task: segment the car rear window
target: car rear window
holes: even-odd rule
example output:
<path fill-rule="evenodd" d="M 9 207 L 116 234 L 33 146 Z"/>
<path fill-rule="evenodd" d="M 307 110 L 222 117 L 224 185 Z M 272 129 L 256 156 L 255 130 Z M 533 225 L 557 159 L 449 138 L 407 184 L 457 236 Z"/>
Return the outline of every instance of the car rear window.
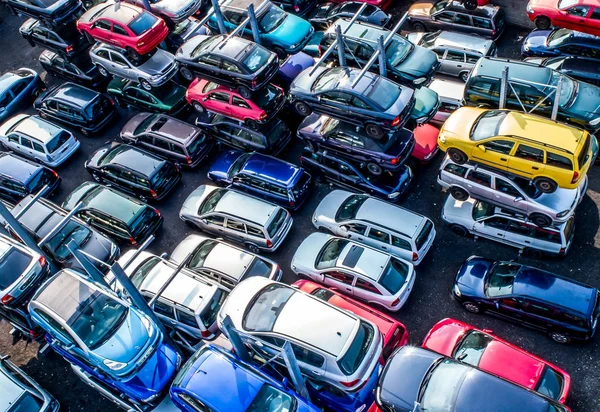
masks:
<path fill-rule="evenodd" d="M 155 16 L 147 12 L 143 12 L 129 24 L 129 28 L 134 34 L 138 36 L 151 28 L 158 20 Z"/>
<path fill-rule="evenodd" d="M 277 121 L 274 126 L 270 128 L 270 130 L 267 135 L 267 140 L 270 145 L 275 145 L 278 143 L 279 139 L 289 132 L 289 130 L 283 121 Z"/>
<path fill-rule="evenodd" d="M 505 12 L 501 9 L 499 9 L 495 15 L 493 17 L 494 24 L 497 30 L 503 27 L 505 22 Z"/>
<path fill-rule="evenodd" d="M 372 326 L 361 320 L 361 323 L 352 343 L 346 352 L 337 362 L 340 368 L 345 375 L 351 375 L 358 370 L 368 351 L 373 339 L 375 331 Z"/>
<path fill-rule="evenodd" d="M 51 181 L 54 176 L 53 172 L 48 169 L 42 168 L 32 177 L 31 177 L 26 186 L 28 191 L 31 193 L 36 192 Z"/>
<path fill-rule="evenodd" d="M 370 90 L 365 94 L 368 98 L 375 102 L 385 110 L 389 109 L 397 100 L 401 90 L 399 86 L 392 82 L 380 76 L 370 88 Z"/>
<path fill-rule="evenodd" d="M 249 52 L 245 58 L 242 63 L 246 66 L 251 73 L 254 73 L 264 66 L 270 58 L 270 52 L 262 47 L 257 45 L 253 50 Z"/>
<path fill-rule="evenodd" d="M 542 377 L 538 383 L 536 391 L 552 399 L 557 400 L 559 399 L 562 391 L 564 381 L 563 376 L 553 369 L 546 365 L 542 374 Z"/>
<path fill-rule="evenodd" d="M 206 141 L 206 134 L 202 132 L 201 132 L 187 145 L 187 149 L 188 153 L 191 157 L 193 157 L 201 152 L 204 147 L 204 145 Z"/>
<path fill-rule="evenodd" d="M 430 220 L 426 220 L 426 221 L 421 231 L 417 237 L 415 241 L 416 246 L 417 250 L 421 250 L 421 249 L 424 245 L 425 242 L 428 238 L 433 228 L 433 224 Z"/>
<path fill-rule="evenodd" d="M 23 395 L 17 399 L 7 411 L 8 412 L 27 412 L 38 411 L 42 409 L 43 404 L 41 400 L 31 395 L 27 392 L 23 392 Z"/>
<path fill-rule="evenodd" d="M 285 221 L 287 216 L 287 213 L 285 209 L 281 208 L 279 208 L 276 215 L 271 221 L 267 229 L 268 234 L 272 237 L 276 235 Z"/>
<path fill-rule="evenodd" d="M 283 95 L 282 94 L 279 89 L 270 84 L 258 91 L 253 93 L 252 99 L 258 107 L 268 111 L 272 109 L 276 106 L 279 101 L 278 97 Z"/>
<path fill-rule="evenodd" d="M 259 258 L 255 258 L 254 260 L 244 274 L 242 280 L 251 277 L 263 277 L 267 278 L 270 276 L 272 269 L 272 265 L 265 261 Z"/>
<path fill-rule="evenodd" d="M 379 282 L 389 293 L 393 295 L 397 293 L 401 288 L 404 284 L 408 275 L 409 270 L 409 266 L 405 263 L 401 261 L 394 258 L 391 258 L 387 266 L 384 270 L 383 274 Z"/>
<path fill-rule="evenodd" d="M 216 320 L 217 315 L 225 300 L 227 296 L 227 293 L 220 289 L 216 289 L 215 293 L 212 298 L 210 302 L 201 313 L 200 316 L 202 322 L 205 327 L 208 328 L 214 324 Z"/>
<path fill-rule="evenodd" d="M 256 295 L 251 303 L 249 304 L 243 319 L 243 326 L 246 330 L 259 332 L 264 331 L 272 331 L 278 316 L 282 311 L 288 301 L 295 292 L 295 290 L 286 285 L 275 283 L 266 287 Z"/>
<path fill-rule="evenodd" d="M 5 289 L 13 283 L 20 277 L 31 262 L 32 258 L 30 256 L 18 249 L 12 247 L 2 258 L 0 262 L 0 289 Z"/>
<path fill-rule="evenodd" d="M 294 186 L 292 190 L 293 193 L 297 200 L 305 191 L 306 191 L 310 177 L 310 175 L 304 171 L 302 171 L 300 177 Z"/>
<path fill-rule="evenodd" d="M 63 145 L 67 143 L 70 138 L 70 134 L 69 133 L 65 131 L 60 131 L 54 138 L 47 142 L 46 147 L 48 151 L 48 153 L 53 153 L 60 149 Z"/>
<path fill-rule="evenodd" d="M 341 253 L 348 243 L 346 239 L 335 238 L 328 241 L 319 254 L 316 259 L 315 266 L 318 269 L 324 269 L 334 267 Z"/>
<path fill-rule="evenodd" d="M 151 181 L 155 187 L 160 187 L 167 186 L 170 181 L 177 175 L 177 170 L 172 164 L 164 162 L 162 167 L 157 170 L 152 177 Z"/>
<path fill-rule="evenodd" d="M 587 161 L 589 157 L 589 151 L 591 142 L 591 138 L 589 134 L 588 134 L 580 152 L 578 155 L 578 165 L 580 169 L 584 166 Z"/>

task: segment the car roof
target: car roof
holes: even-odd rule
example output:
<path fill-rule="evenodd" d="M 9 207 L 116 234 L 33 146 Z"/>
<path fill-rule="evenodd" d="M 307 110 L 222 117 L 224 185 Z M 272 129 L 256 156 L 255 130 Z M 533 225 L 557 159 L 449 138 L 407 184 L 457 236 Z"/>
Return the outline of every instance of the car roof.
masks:
<path fill-rule="evenodd" d="M 234 216 L 238 216 L 242 218 L 255 223 L 261 226 L 265 226 L 272 216 L 279 208 L 279 207 L 271 203 L 234 191 L 228 190 L 219 201 L 215 208 L 215 212 L 222 212 Z"/>
<path fill-rule="evenodd" d="M 161 114 L 157 114 L 154 119 L 149 128 L 154 132 L 170 139 L 182 143 L 186 143 L 191 137 L 195 135 L 198 129 L 190 124 L 186 122 Z M 160 121 L 161 124 L 158 129 L 154 130 L 153 127 Z M 161 120 L 166 118 L 166 121 Z"/>
<path fill-rule="evenodd" d="M 526 266 L 522 266 L 514 280 L 513 287 L 513 294 L 528 297 L 551 304 L 559 305 L 584 315 L 587 317 L 591 314 L 597 295 L 597 289 L 587 285 L 535 268 Z"/>
<path fill-rule="evenodd" d="M 104 18 L 127 24 L 133 20 L 136 17 L 144 11 L 136 7 L 123 2 L 119 2 L 114 4 L 108 4 L 95 18 Z"/>
<path fill-rule="evenodd" d="M 43 166 L 32 163 L 21 158 L 8 153 L 0 154 L 0 173 L 6 176 L 9 176 L 15 180 L 24 183 L 26 183 L 41 170 Z"/>
<path fill-rule="evenodd" d="M 88 105 L 93 100 L 99 96 L 99 93 L 95 91 L 73 83 L 64 83 L 52 91 L 47 97 L 62 101 L 74 106 L 82 108 Z"/>
<path fill-rule="evenodd" d="M 100 161 L 100 165 L 104 166 L 108 164 L 118 165 L 135 171 L 145 176 L 150 176 L 165 163 L 163 160 L 126 144 L 119 144 L 108 150 Z M 109 155 L 110 159 L 106 160 Z"/>
<path fill-rule="evenodd" d="M 293 182 L 302 170 L 298 167 L 292 164 L 276 158 L 258 153 L 253 153 L 246 161 L 240 171 L 240 173 L 257 176 L 263 180 L 267 180 L 288 186 Z"/>
<path fill-rule="evenodd" d="M 389 255 L 371 248 L 357 244 L 358 243 L 348 242 L 340 254 L 335 266 L 347 268 L 366 277 L 375 281 L 378 281 L 382 274 L 385 267 L 390 259 Z"/>
<path fill-rule="evenodd" d="M 359 324 L 359 320 L 343 311 L 325 304 L 317 299 L 296 290 L 289 299 L 277 317 L 273 328 L 273 332 L 292 337 L 307 344 L 320 349 L 334 356 L 338 357 L 342 355 L 342 351 L 347 345 L 349 339 L 353 339 Z"/>
<path fill-rule="evenodd" d="M 450 80 L 442 79 L 433 79 L 431 83 L 427 87 L 432 90 L 436 92 L 441 97 L 445 97 L 460 100 L 464 97 L 465 83 Z"/>
<path fill-rule="evenodd" d="M 537 64 L 514 60 L 484 57 L 480 59 L 473 69 L 471 77 L 478 76 L 488 76 L 494 78 L 500 79 L 503 71 L 507 66 L 509 69 L 509 80 L 518 79 L 524 82 L 528 82 L 539 88 L 536 83 L 548 84 L 551 78 L 553 70 L 547 67 L 541 66 Z"/>
<path fill-rule="evenodd" d="M 11 410 L 12 406 L 26 393 L 25 389 L 9 376 L 7 372 L 5 372 L 4 367 L 0 367 L 0 393 L 2 393 L 2 396 L 0 396 L 0 411 L 7 411 Z"/>
<path fill-rule="evenodd" d="M 65 129 L 63 129 L 35 115 L 31 116 L 25 117 L 14 126 L 12 127 L 10 131 L 24 134 L 33 138 L 45 144 L 51 140 L 60 132 Z"/>
<path fill-rule="evenodd" d="M 239 57 L 244 51 L 250 48 L 254 48 L 254 44 L 252 42 L 242 38 L 236 36 L 230 38 L 226 40 L 221 43 L 216 43 L 212 49 L 211 53 L 217 54 L 235 59 Z"/>
<path fill-rule="evenodd" d="M 352 84 L 358 77 L 361 71 L 358 69 L 347 67 L 334 67 L 326 70 L 323 73 L 336 70 L 338 73 L 337 81 L 329 87 L 322 90 L 340 90 L 352 91 L 359 94 L 365 94 L 368 88 L 377 81 L 389 81 L 389 80 L 371 72 L 366 72 L 359 80 L 355 87 L 351 87 Z"/>
<path fill-rule="evenodd" d="M 348 19 L 339 18 L 331 25 L 327 31 L 328 34 L 336 34 L 336 26 L 340 26 L 343 32 L 347 30 L 344 34 L 373 42 L 376 42 L 381 35 L 388 36 L 389 31 L 373 25 L 359 21 L 354 22 L 350 28 L 346 29 L 350 22 Z M 406 42 L 409 42 L 405 39 Z"/>
<path fill-rule="evenodd" d="M 426 218 L 423 216 L 411 211 L 388 203 L 371 197 L 369 197 L 360 207 L 356 214 L 356 219 L 374 223 L 411 237 L 415 236 L 419 228 Z"/>
<path fill-rule="evenodd" d="M 240 249 L 236 248 L 224 243 L 210 240 L 216 244 L 214 246 L 204 260 L 203 267 L 209 269 L 213 269 L 239 281 L 250 265 L 254 261 L 254 256 Z"/>
<path fill-rule="evenodd" d="M 442 31 L 434 42 L 435 46 L 443 47 L 444 46 L 475 51 L 483 55 L 487 52 L 493 42 L 491 40 L 475 37 L 471 35 L 461 33 L 446 31 Z"/>
<path fill-rule="evenodd" d="M 140 213 L 148 206 L 136 201 L 109 188 L 98 185 L 94 189 L 90 190 L 82 199 L 84 208 L 101 211 L 122 221 L 127 224 L 131 223 L 136 217 Z"/>
<path fill-rule="evenodd" d="M 41 237 L 48 233 L 52 227 L 52 223 L 56 224 L 63 218 L 60 215 L 47 205 L 39 201 L 35 201 L 18 219 L 19 223 L 20 223 L 32 232 L 36 233 L 37 237 Z M 25 204 L 30 201 L 30 197 L 26 197 L 25 199 L 16 205 L 12 212 L 14 214 L 20 211 Z M 47 231 L 39 232 L 42 227 L 46 227 Z"/>
<path fill-rule="evenodd" d="M 230 0 L 222 5 L 222 7 L 230 7 L 235 8 L 242 9 L 245 11 L 247 11 L 249 5 L 252 3 L 256 11 L 260 5 L 267 1 L 268 0 Z"/>
<path fill-rule="evenodd" d="M 7 72 L 0 76 L 0 93 L 1 93 L 11 86 L 17 81 L 22 78 L 13 72 L 15 71 L 10 71 L 12 72 Z"/>
<path fill-rule="evenodd" d="M 591 34 L 573 30 L 572 29 L 568 39 L 570 43 L 577 43 L 589 45 L 591 44 L 596 45 L 600 45 L 600 36 L 596 36 Z M 559 30 L 566 30 L 564 29 L 556 29 L 552 31 Z"/>
<path fill-rule="evenodd" d="M 572 56 L 564 59 L 560 67 L 560 71 L 569 71 L 576 74 L 579 73 L 586 73 L 592 75 L 596 77 L 600 76 L 600 65 L 597 59 L 580 57 L 576 56 Z"/>

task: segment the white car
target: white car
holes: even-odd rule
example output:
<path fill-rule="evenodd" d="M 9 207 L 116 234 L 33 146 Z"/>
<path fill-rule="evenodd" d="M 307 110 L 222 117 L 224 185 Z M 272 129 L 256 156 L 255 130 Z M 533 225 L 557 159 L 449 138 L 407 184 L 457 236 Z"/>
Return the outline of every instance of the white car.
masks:
<path fill-rule="evenodd" d="M 291 268 L 297 275 L 306 277 L 373 305 L 392 311 L 398 311 L 405 303 L 413 287 L 415 279 L 415 271 L 412 263 L 398 258 L 390 254 L 349 240 L 320 233 L 313 233 L 306 238 L 298 248 L 291 261 Z"/>

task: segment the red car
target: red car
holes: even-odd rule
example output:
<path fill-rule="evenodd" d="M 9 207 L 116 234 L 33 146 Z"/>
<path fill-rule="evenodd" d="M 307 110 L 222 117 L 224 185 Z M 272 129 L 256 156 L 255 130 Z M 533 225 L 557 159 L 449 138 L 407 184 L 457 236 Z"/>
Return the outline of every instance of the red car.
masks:
<path fill-rule="evenodd" d="M 561 28 L 565 28 L 600 36 L 600 3 L 596 0 L 530 0 L 526 8 L 528 16 L 535 24 L 538 29 L 547 29 L 553 26 Z"/>
<path fill-rule="evenodd" d="M 281 109 L 285 102 L 285 96 L 283 91 L 280 87 L 270 84 L 252 93 L 252 97 L 248 99 L 243 97 L 236 91 L 209 81 L 204 79 L 196 79 L 190 85 L 186 93 L 186 99 L 190 105 L 192 105 L 196 111 L 202 113 L 206 110 L 224 115 L 228 117 L 243 121 L 250 127 L 254 129 L 258 129 L 258 123 L 266 123 L 276 115 Z"/>
<path fill-rule="evenodd" d="M 415 144 L 411 155 L 421 163 L 429 163 L 435 156 L 439 149 L 437 143 L 439 133 L 439 129 L 429 124 L 424 124 L 416 127 L 413 132 L 414 136 Z"/>
<path fill-rule="evenodd" d="M 161 18 L 157 17 L 141 8 L 126 3 L 108 4 L 103 3 L 93 7 L 83 14 L 77 22 L 77 28 L 92 44 L 95 40 L 104 42 L 127 50 L 131 56 L 144 55 L 155 49 L 167 36 L 169 32 L 166 23 Z"/>
<path fill-rule="evenodd" d="M 517 384 L 564 404 L 567 398 L 570 387 L 570 375 L 565 371 L 494 335 L 488 330 L 481 330 L 457 320 L 446 318 L 434 325 L 425 338 L 422 346 L 446 356 L 451 357 Z"/>
<path fill-rule="evenodd" d="M 366 305 L 333 290 L 311 281 L 307 280 L 300 280 L 291 285 L 297 288 L 331 304 L 341 309 L 347 310 L 359 316 L 376 324 L 383 335 L 383 339 L 384 343 L 381 362 L 383 364 L 386 359 L 391 355 L 396 348 L 406 345 L 409 338 L 409 334 L 406 330 L 405 326 L 391 317 Z"/>

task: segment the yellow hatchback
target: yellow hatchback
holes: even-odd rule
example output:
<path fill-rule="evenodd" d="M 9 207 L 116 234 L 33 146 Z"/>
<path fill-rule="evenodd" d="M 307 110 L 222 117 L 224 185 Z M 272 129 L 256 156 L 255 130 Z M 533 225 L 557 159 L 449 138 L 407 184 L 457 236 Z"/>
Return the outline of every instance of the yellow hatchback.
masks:
<path fill-rule="evenodd" d="M 468 107 L 464 107 L 457 110 L 447 119 L 439 133 L 438 142 L 440 148 L 445 151 L 455 163 L 462 164 L 471 161 L 483 164 L 505 172 L 531 179 L 537 188 L 544 193 L 552 193 L 558 188 L 576 188 L 594 160 L 598 151 L 597 139 L 584 130 L 557 122 L 535 115 L 506 110 L 492 110 Z"/>

